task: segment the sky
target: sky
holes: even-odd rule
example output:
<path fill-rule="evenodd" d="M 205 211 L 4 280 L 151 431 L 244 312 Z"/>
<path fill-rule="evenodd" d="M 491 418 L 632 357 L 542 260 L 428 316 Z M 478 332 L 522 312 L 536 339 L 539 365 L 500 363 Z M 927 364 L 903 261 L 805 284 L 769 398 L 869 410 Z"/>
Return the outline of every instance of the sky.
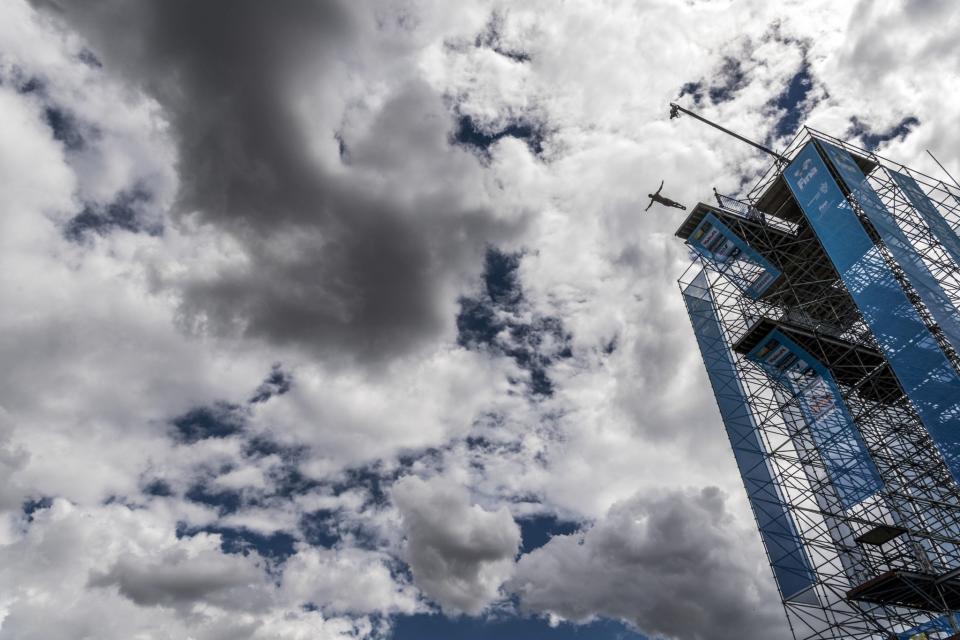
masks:
<path fill-rule="evenodd" d="M 689 118 L 668 119 L 671 100 L 780 150 L 804 123 L 939 176 L 925 149 L 959 175 L 960 14 L 949 1 L 579 0 L 373 0 L 235 1 L 0 0 L 0 413 L 0 639 L 396 640 L 445 638 L 784 639 L 790 636 L 675 283 L 690 259 L 674 233 L 683 212 L 645 205 L 662 179 L 665 195 L 691 206 L 718 191 L 741 196 L 767 167 L 768 157 Z"/>

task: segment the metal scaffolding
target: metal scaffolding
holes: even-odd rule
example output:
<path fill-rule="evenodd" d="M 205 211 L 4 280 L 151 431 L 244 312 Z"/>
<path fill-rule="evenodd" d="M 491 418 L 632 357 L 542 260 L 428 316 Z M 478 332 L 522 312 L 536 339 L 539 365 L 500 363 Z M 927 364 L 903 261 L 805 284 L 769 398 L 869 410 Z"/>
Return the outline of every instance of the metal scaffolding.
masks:
<path fill-rule="evenodd" d="M 852 277 L 874 280 L 868 263 L 858 276 L 838 273 L 784 178 L 784 161 L 777 161 L 742 200 L 716 193 L 716 202 L 697 204 L 676 232 L 691 246 L 691 265 L 679 280 L 710 377 L 780 592 L 795 639 L 946 639 L 960 633 L 960 546 L 960 487 L 873 331 L 848 288 Z M 927 269 L 955 306 L 960 305 L 960 273 L 955 248 L 910 199 L 900 174 L 914 179 L 953 231 L 960 223 L 960 189 L 810 128 L 803 129 L 781 156 L 789 162 L 810 142 L 830 144 L 849 152 L 924 264 L 909 267 Z M 955 371 L 960 374 L 960 355 L 932 312 L 855 197 L 847 200 L 877 248 L 877 269 L 888 268 Z M 711 242 L 716 228 L 733 240 L 715 255 L 700 243 Z M 783 509 L 785 520 L 772 529 L 771 504 Z M 791 357 L 770 365 L 776 347 Z M 793 535 L 804 557 L 788 549 Z M 742 404 L 747 412 L 738 418 L 734 409 Z"/>

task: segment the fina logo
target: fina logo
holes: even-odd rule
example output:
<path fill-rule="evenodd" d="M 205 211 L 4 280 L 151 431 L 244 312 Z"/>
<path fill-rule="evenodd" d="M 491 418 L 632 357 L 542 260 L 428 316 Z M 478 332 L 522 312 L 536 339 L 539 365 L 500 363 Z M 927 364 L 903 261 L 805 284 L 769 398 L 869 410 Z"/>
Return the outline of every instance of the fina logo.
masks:
<path fill-rule="evenodd" d="M 808 158 L 802 163 L 798 173 L 802 176 L 798 180 L 798 186 L 800 190 L 804 189 L 809 182 L 815 177 L 818 171 L 817 167 L 813 165 L 812 159 Z"/>

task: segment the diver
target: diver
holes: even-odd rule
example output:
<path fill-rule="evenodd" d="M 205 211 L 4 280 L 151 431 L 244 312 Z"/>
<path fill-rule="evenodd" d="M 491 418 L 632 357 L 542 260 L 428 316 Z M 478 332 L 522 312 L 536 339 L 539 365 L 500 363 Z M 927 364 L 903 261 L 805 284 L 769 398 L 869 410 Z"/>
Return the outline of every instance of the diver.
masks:
<path fill-rule="evenodd" d="M 669 198 L 659 195 L 664 185 L 663 180 L 660 186 L 654 194 L 648 194 L 648 196 L 651 200 L 650 203 L 644 211 L 649 210 L 652 205 L 656 202 L 668 207 L 679 208 L 677 209 L 686 210 L 685 206 Z"/>

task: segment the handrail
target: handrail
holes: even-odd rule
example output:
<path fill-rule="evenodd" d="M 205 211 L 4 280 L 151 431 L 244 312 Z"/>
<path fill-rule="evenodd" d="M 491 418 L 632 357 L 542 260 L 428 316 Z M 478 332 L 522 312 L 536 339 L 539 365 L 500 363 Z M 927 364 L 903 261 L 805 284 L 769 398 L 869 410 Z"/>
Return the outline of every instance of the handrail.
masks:
<path fill-rule="evenodd" d="M 720 208 L 733 214 L 748 220 L 756 222 L 763 225 L 772 227 L 789 234 L 796 234 L 798 226 L 792 223 L 765 214 L 754 206 L 748 203 L 720 193 L 714 190 L 714 194 Z"/>

